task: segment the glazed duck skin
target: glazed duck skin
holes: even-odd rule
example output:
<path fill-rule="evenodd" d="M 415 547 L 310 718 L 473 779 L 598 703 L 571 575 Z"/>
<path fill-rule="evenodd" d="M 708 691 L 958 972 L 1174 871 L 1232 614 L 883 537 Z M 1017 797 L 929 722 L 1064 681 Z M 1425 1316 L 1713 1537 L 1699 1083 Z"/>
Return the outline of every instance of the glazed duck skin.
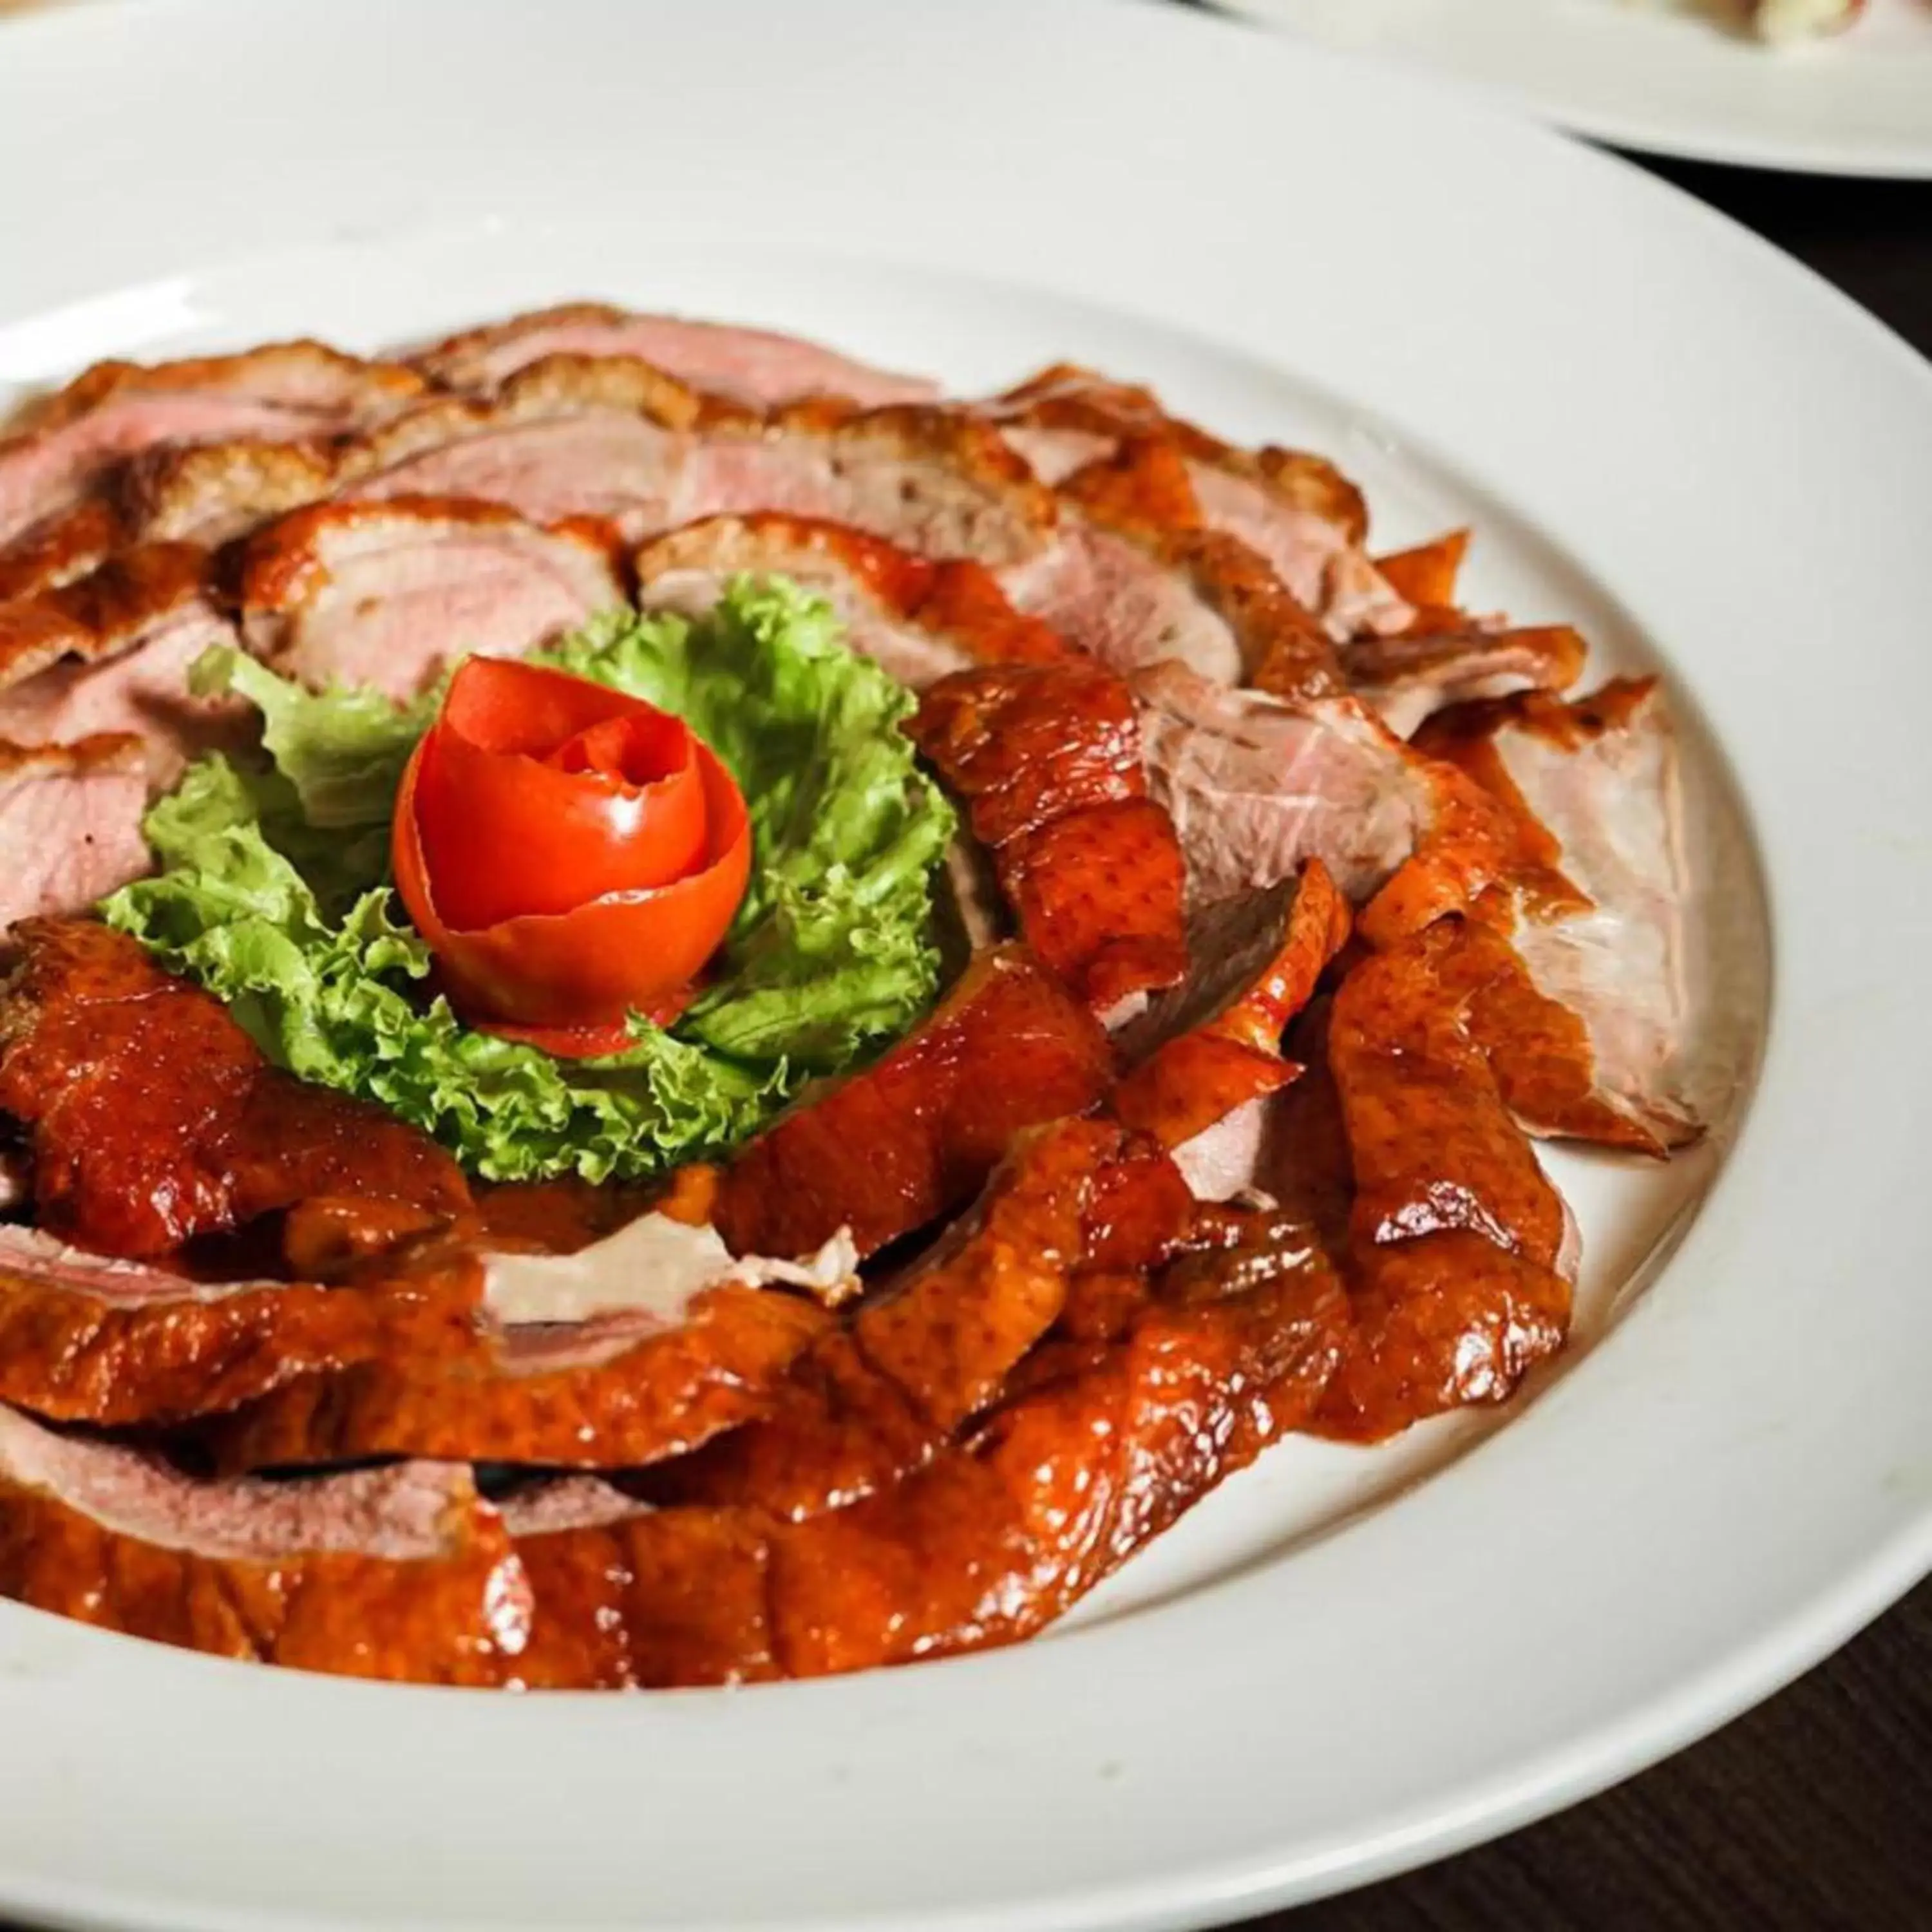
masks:
<path fill-rule="evenodd" d="M 207 1286 L 154 1268 L 82 1254 L 32 1230 L 0 1225 L 0 1400 L 56 1421 L 109 1425 L 165 1424 L 224 1412 L 299 1377 L 386 1354 L 444 1346 L 467 1319 L 465 1308 L 446 1304 L 424 1284 L 405 1281 L 384 1289 L 345 1290 L 278 1280 Z"/>
<path fill-rule="evenodd" d="M 452 1213 L 469 1206 L 469 1190 L 454 1162 L 425 1136 L 378 1109 L 275 1070 L 218 1000 L 160 970 L 139 943 L 92 921 L 28 921 L 14 929 L 23 958 L 0 996 L 0 1108 L 27 1129 L 34 1161 L 35 1207 L 40 1227 L 93 1253 L 139 1258 L 166 1254 L 194 1237 L 227 1231 L 312 1196 L 362 1194 Z"/>
<path fill-rule="evenodd" d="M 907 730 L 953 790 L 968 801 L 973 832 L 992 852 L 1001 887 L 1031 948 L 1103 1016 L 1179 980 L 1186 970 L 1182 854 L 1167 812 L 1148 796 L 1136 707 L 1126 685 L 1098 666 L 1072 662 L 991 667 L 955 674 L 930 688 Z"/>
<path fill-rule="evenodd" d="M 477 1499 L 468 1472 L 458 1466 L 417 1464 L 330 1478 L 302 1486 L 195 1484 L 129 1450 L 56 1436 L 12 1412 L 0 1408 L 0 1596 L 94 1624 L 214 1654 L 337 1674 L 458 1684 L 496 1684 L 528 1636 L 527 1588 L 500 1518 Z"/>
<path fill-rule="evenodd" d="M 598 1527 L 519 1539 L 536 1604 L 532 1642 L 518 1664 L 519 1680 L 533 1686 L 634 1688 L 827 1675 L 1013 1642 L 1048 1624 L 1278 1434 L 1304 1423 L 1340 1356 L 1348 1318 L 1341 1289 L 1296 1231 L 1269 1232 L 1274 1266 L 1257 1266 L 1252 1251 L 1229 1258 L 1240 1286 L 1225 1294 L 1196 1274 L 1189 1298 L 1150 1300 L 1116 1342 L 1069 1352 L 1066 1371 L 994 1412 L 974 1433 L 892 1488 L 813 1520 L 781 1526 L 746 1510 L 676 1508 Z"/>
<path fill-rule="evenodd" d="M 808 1090 L 796 1108 L 751 1143 L 724 1171 L 718 1193 L 717 1226 L 736 1253 L 806 1253 L 847 1227 L 862 1257 L 971 1200 L 1022 1130 L 1083 1111 L 1100 1097 L 1112 1076 L 1112 1052 L 1100 1025 L 1054 976 L 1021 947 L 981 954 L 927 1021 L 874 1064 L 815 1095 Z"/>
<path fill-rule="evenodd" d="M 668 1466 L 655 1493 L 670 1498 L 754 1504 L 772 1516 L 803 1519 L 886 1486 L 926 1460 L 958 1426 L 997 1396 L 1010 1372 L 1059 1317 L 1086 1239 L 1085 1219 L 1106 1168 L 1123 1153 L 1122 1132 L 1109 1124 L 1071 1120 L 1022 1137 L 973 1213 L 854 1317 L 850 1326 L 825 1336 L 802 1358 L 788 1383 L 777 1391 L 769 1418 L 727 1436 L 705 1454 Z"/>

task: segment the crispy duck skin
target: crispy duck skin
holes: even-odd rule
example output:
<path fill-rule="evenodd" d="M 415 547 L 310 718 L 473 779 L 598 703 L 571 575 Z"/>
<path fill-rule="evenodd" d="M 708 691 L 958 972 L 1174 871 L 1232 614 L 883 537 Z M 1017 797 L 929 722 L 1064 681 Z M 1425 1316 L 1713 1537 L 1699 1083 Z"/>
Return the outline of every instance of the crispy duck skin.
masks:
<path fill-rule="evenodd" d="M 961 1423 L 994 1400 L 1015 1366 L 1058 1318 L 1083 1250 L 1085 1220 L 1103 1171 L 1123 1150 L 1121 1130 L 1110 1124 L 1069 1119 L 1022 1137 L 974 1211 L 884 1294 L 808 1352 L 776 1398 L 770 1418 L 721 1439 L 703 1454 L 666 1467 L 653 1493 L 676 1501 L 754 1505 L 776 1517 L 801 1520 L 883 1488 L 928 1458 Z"/>
<path fill-rule="evenodd" d="M 712 608 L 734 575 L 743 572 L 783 574 L 826 596 L 847 625 L 851 645 L 915 688 L 970 663 L 1055 661 L 1068 649 L 1048 626 L 1014 609 L 990 571 L 970 559 L 923 557 L 848 524 L 774 511 L 704 518 L 645 544 L 634 556 L 641 604 L 646 608 L 672 608 L 693 615 Z"/>
<path fill-rule="evenodd" d="M 1406 592 L 1387 580 L 1362 550 L 1368 521 L 1362 494 L 1324 458 L 1274 446 L 1240 451 L 1168 414 L 1150 391 L 1116 382 L 1070 364 L 1050 368 L 982 408 L 1046 479 L 1059 486 L 1083 469 L 1102 469 L 1134 443 L 1171 452 L 1164 464 L 1184 482 L 1192 512 L 1190 526 L 1244 548 L 1306 612 L 1318 614 L 1326 632 L 1342 638 L 1400 628 L 1409 614 Z"/>
<path fill-rule="evenodd" d="M 41 1228 L 96 1254 L 139 1258 L 164 1255 L 194 1237 L 230 1230 L 310 1196 L 362 1194 L 453 1213 L 469 1206 L 469 1190 L 454 1162 L 426 1137 L 380 1110 L 275 1070 L 217 1000 L 162 971 L 136 940 L 88 920 L 28 920 L 14 928 L 22 958 L 0 998 L 0 1108 L 26 1129 L 32 1156 L 37 1220 Z"/>
<path fill-rule="evenodd" d="M 827 1675 L 1013 1642 L 1051 1622 L 1277 1435 L 1304 1423 L 1341 1355 L 1348 1318 L 1341 1288 L 1300 1231 L 1256 1220 L 1244 1244 L 1175 1267 L 1173 1286 L 1137 1308 L 1115 1341 L 1052 1346 L 1036 1383 L 895 1486 L 809 1520 L 778 1525 L 754 1510 L 685 1507 L 518 1541 L 535 1600 L 532 1637 L 514 1674 L 527 1685 L 640 1688 Z"/>
<path fill-rule="evenodd" d="M 1176 1149 L 1244 1106 L 1288 1084 L 1300 1070 L 1281 1052 L 1283 1030 L 1312 998 L 1322 972 L 1347 940 L 1352 925 L 1348 908 L 1324 867 L 1316 860 L 1309 861 L 1293 885 L 1286 916 L 1276 928 L 1279 944 L 1256 970 L 1246 973 L 1225 1001 L 1161 1042 L 1116 1086 L 1109 1107 L 1124 1124 L 1149 1133 L 1163 1148 Z M 1198 962 L 1222 954 L 1216 921 L 1198 920 L 1190 940 Z M 1148 1017 L 1160 1027 L 1166 1020 L 1157 1011 Z M 1131 1052 L 1132 1036 L 1122 1043 Z"/>
<path fill-rule="evenodd" d="M 0 1596 L 107 1629 L 232 1659 L 368 1678 L 482 1686 L 498 1685 L 529 1635 L 528 1587 L 500 1518 L 478 1499 L 466 1469 L 422 1463 L 329 1478 L 301 1486 L 194 1483 L 126 1449 L 54 1436 L 12 1412 L 0 1409 Z"/>
<path fill-rule="evenodd" d="M 1319 1432 L 1356 1440 L 1376 1441 L 1446 1408 L 1505 1400 L 1532 1365 L 1559 1349 L 1568 1333 L 1574 1259 L 1568 1214 L 1506 1107 L 1483 1053 L 1470 1040 L 1452 988 L 1459 930 L 1447 921 L 1392 952 L 1364 956 L 1344 979 L 1331 1004 L 1317 1004 L 1291 1038 L 1308 1070 L 1274 1102 L 1264 1184 L 1286 1210 L 1316 1230 L 1347 1282 L 1354 1318 L 1348 1346 L 1312 1424 Z"/>
<path fill-rule="evenodd" d="M 733 1252 L 785 1256 L 809 1252 L 847 1226 L 861 1256 L 926 1226 L 974 1198 L 1022 1130 L 1083 1111 L 1100 1098 L 1113 1076 L 1112 1053 L 1101 1028 L 1055 978 L 1022 948 L 1003 947 L 979 956 L 930 1018 L 876 1063 L 802 1102 L 748 1144 L 727 1168 L 718 1187 L 716 1222 Z"/>
<path fill-rule="evenodd" d="M 668 1329 L 613 1320 L 582 1324 L 554 1342 L 539 1333 L 523 1339 L 481 1322 L 439 1333 L 430 1346 L 409 1336 L 349 1364 L 318 1364 L 318 1372 L 289 1379 L 207 1432 L 217 1466 L 226 1472 L 292 1468 L 393 1456 L 522 1462 L 558 1468 L 637 1466 L 686 1452 L 768 1412 L 775 1388 L 802 1348 L 828 1329 L 830 1318 L 809 1300 L 773 1291 L 727 1286 L 700 1295 L 679 1324 Z"/>
<path fill-rule="evenodd" d="M 999 880 L 1028 944 L 1099 1012 L 1178 981 L 1186 971 L 1184 860 L 1166 811 L 1148 797 L 1136 705 L 1126 683 L 1098 665 L 1072 661 L 1054 664 L 988 667 L 954 674 L 929 688 L 907 730 L 954 791 L 968 800 L 972 831 L 992 851 Z"/>
<path fill-rule="evenodd" d="M 272 1280 L 210 1286 L 150 1267 L 80 1255 L 33 1231 L 0 1226 L 0 1400 L 60 1423 L 165 1425 L 224 1412 L 299 1376 L 384 1354 L 449 1348 L 466 1325 L 467 1307 L 432 1281 L 402 1279 L 363 1291 Z"/>
<path fill-rule="evenodd" d="M 1172 444 L 1158 438 L 1130 438 L 1108 457 L 1076 471 L 1061 484 L 1060 494 L 1090 524 L 1132 544 L 1162 569 L 1179 577 L 1226 627 L 1244 670 L 1244 681 L 1279 695 L 1312 698 L 1334 695 L 1346 687 L 1330 633 L 1266 559 L 1236 536 L 1208 526 L 1184 457 Z"/>

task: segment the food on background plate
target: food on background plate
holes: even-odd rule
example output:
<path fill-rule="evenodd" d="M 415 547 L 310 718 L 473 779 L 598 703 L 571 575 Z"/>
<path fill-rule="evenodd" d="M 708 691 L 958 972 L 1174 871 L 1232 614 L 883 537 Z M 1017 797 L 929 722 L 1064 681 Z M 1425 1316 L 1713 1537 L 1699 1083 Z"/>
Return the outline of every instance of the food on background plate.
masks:
<path fill-rule="evenodd" d="M 115 1629 L 230 1655 L 370 1676 L 473 1684 L 634 1688 L 821 1674 L 970 1650 L 1035 1632 L 1283 1432 L 1372 1442 L 1452 1408 L 1504 1401 L 1567 1340 L 1578 1236 L 1531 1137 L 1556 1136 L 1660 1159 L 1701 1130 L 1683 1083 L 1686 898 L 1670 723 L 1654 680 L 1576 695 L 1584 640 L 1462 607 L 1465 532 L 1378 554 L 1358 490 L 1320 456 L 1232 444 L 1169 415 L 1152 392 L 1067 364 L 980 399 L 775 334 L 576 303 L 374 362 L 304 342 L 153 366 L 104 364 L 22 413 L 0 474 L 0 1594 Z"/>

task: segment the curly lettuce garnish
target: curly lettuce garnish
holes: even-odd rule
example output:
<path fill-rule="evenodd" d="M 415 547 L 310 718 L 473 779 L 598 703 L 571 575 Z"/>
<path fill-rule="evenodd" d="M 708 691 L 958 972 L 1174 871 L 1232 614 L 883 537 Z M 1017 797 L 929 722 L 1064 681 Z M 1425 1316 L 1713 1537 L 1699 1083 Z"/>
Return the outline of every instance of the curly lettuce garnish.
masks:
<path fill-rule="evenodd" d="M 263 714 L 262 762 L 204 758 L 149 812 L 146 826 L 160 869 L 105 902 L 104 916 L 227 1004 L 269 1056 L 299 1076 L 376 1100 L 433 1135 L 490 1180 L 637 1178 L 731 1146 L 757 1130 L 808 1078 L 845 1068 L 902 1032 L 932 1000 L 940 968 L 933 934 L 934 878 L 956 824 L 897 725 L 914 700 L 876 665 L 846 649 L 830 608 L 783 580 L 738 580 L 704 618 L 610 612 L 540 658 L 681 714 L 729 767 L 748 803 L 755 850 L 752 880 L 706 992 L 668 1030 L 635 1020 L 629 1048 L 601 1060 L 568 1061 L 467 1028 L 429 988 L 429 950 L 400 915 L 388 883 L 388 824 L 404 764 L 435 714 L 434 696 L 401 708 L 366 690 L 308 693 L 234 651 L 214 652 L 197 667 L 197 688 L 237 692 Z"/>

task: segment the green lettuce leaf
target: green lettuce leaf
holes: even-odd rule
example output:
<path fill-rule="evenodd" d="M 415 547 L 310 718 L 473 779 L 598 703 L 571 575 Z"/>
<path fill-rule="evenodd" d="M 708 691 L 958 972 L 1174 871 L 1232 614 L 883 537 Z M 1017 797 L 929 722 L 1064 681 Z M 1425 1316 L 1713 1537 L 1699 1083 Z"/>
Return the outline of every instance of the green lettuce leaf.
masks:
<path fill-rule="evenodd" d="M 549 662 L 681 713 L 712 746 L 745 790 L 754 834 L 754 872 L 712 987 L 668 1031 L 637 1019 L 631 1048 L 598 1061 L 567 1061 L 469 1029 L 428 987 L 431 958 L 388 888 L 388 826 L 403 765 L 434 713 L 434 697 L 403 708 L 367 691 L 304 692 L 235 652 L 212 652 L 196 668 L 197 688 L 238 692 L 262 712 L 264 763 L 203 759 L 151 811 L 146 826 L 160 869 L 104 902 L 104 916 L 225 1001 L 271 1058 L 298 1075 L 379 1102 L 434 1136 L 487 1178 L 637 1178 L 744 1139 L 814 1075 L 840 1070 L 899 1034 L 931 1003 L 940 973 L 933 935 L 933 877 L 955 830 L 953 814 L 896 727 L 914 700 L 882 670 L 846 649 L 830 608 L 783 580 L 741 580 L 701 620 L 614 612 L 547 654 Z"/>

